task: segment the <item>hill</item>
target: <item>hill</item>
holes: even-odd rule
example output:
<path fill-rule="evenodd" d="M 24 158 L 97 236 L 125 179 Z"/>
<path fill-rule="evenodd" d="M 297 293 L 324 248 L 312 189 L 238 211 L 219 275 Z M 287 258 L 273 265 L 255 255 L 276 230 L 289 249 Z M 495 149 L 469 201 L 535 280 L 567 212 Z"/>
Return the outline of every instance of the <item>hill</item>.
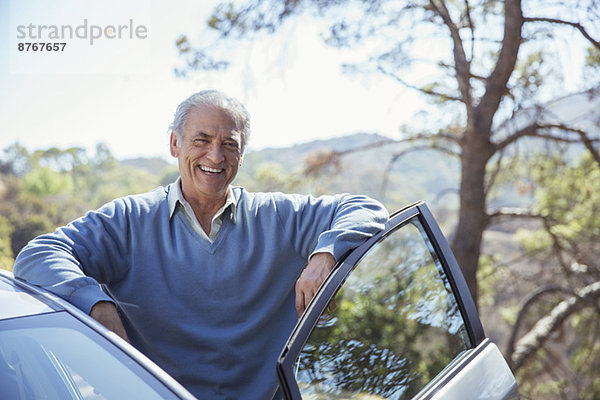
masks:
<path fill-rule="evenodd" d="M 305 143 L 285 148 L 270 148 L 249 152 L 245 157 L 244 164 L 235 183 L 256 190 L 286 190 L 306 191 L 314 194 L 340 192 L 361 193 L 377 198 L 393 209 L 417 200 L 437 201 L 439 195 L 457 188 L 459 172 L 457 161 L 448 156 L 443 156 L 432 150 L 426 150 L 408 153 L 392 162 L 395 156 L 407 148 L 405 144 L 394 143 L 377 146 L 378 143 L 389 142 L 389 138 L 376 134 L 359 133 L 351 135 Z M 308 173 L 308 164 L 316 158 L 329 156 L 333 151 L 345 154 L 337 160 L 337 165 L 323 168 L 320 174 Z M 280 185 L 288 187 L 274 188 L 276 180 L 283 180 Z M 456 199 L 450 198 L 450 202 L 456 206 Z M 312 184 L 302 184 L 310 181 Z"/>
<path fill-rule="evenodd" d="M 391 209 L 395 209 L 418 200 L 424 200 L 433 208 L 440 208 L 453 212 L 458 208 L 459 163 L 457 159 L 429 148 L 410 152 L 408 144 L 390 143 L 390 138 L 373 133 L 357 133 L 345 136 L 313 141 L 282 148 L 269 148 L 248 151 L 244 158 L 244 163 L 234 183 L 254 191 L 280 191 L 318 194 L 344 192 L 365 194 L 378 199 Z M 121 166 L 140 169 L 153 175 L 162 186 L 175 180 L 178 174 L 176 165 L 163 157 L 126 159 L 120 161 Z M 530 193 L 524 195 L 520 189 L 520 183 L 509 178 L 497 191 L 496 197 L 490 200 L 491 206 L 529 206 L 533 200 Z M 333 165 L 325 166 L 318 171 L 309 167 L 332 156 L 335 152 L 343 154 Z"/>

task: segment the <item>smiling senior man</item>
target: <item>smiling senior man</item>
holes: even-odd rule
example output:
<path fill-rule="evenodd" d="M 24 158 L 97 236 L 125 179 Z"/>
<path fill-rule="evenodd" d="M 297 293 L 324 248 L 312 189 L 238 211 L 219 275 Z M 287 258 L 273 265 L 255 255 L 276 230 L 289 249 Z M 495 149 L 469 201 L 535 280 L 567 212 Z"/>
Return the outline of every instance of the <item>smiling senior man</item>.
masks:
<path fill-rule="evenodd" d="M 144 194 L 119 198 L 55 231 L 32 240 L 17 257 L 14 268 L 16 276 L 53 292 L 69 301 L 131 343 L 174 377 L 199 398 L 224 399 L 266 399 L 279 396 L 275 368 L 278 354 L 298 319 L 338 259 L 382 227 L 389 215 L 380 203 L 363 196 L 339 195 L 317 197 L 276 193 L 254 193 L 230 185 L 241 165 L 250 130 L 249 115 L 240 102 L 217 91 L 203 91 L 193 95 L 180 104 L 171 125 L 170 152 L 178 161 L 180 176 L 172 185 Z"/>

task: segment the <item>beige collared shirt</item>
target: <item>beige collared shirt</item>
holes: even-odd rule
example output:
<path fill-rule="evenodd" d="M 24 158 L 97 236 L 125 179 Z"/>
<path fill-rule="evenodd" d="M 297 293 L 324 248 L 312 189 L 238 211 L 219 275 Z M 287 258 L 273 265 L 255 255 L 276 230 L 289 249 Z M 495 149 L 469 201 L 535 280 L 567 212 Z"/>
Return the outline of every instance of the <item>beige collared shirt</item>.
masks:
<path fill-rule="evenodd" d="M 210 234 L 207 234 L 201 226 L 193 211 L 192 207 L 184 198 L 181 187 L 181 178 L 179 177 L 175 183 L 171 187 L 171 192 L 168 197 L 169 213 L 171 218 L 176 211 L 180 210 L 184 215 L 194 230 L 204 239 L 212 243 L 215 239 L 222 225 L 225 213 L 229 208 L 232 222 L 235 223 L 236 199 L 230 186 L 227 195 L 226 202 L 215 214 L 212 219 Z"/>

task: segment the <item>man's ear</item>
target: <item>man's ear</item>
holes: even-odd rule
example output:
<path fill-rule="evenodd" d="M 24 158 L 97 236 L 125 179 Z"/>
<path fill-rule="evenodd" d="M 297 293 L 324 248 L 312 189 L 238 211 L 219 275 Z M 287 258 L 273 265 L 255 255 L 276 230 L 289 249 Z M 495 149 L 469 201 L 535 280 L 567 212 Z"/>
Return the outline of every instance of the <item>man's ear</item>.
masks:
<path fill-rule="evenodd" d="M 239 167 L 241 167 L 244 159 L 244 154 L 242 154 L 239 161 Z"/>
<path fill-rule="evenodd" d="M 179 154 L 178 138 L 175 132 L 171 132 L 170 141 L 170 152 L 173 157 L 177 158 Z"/>

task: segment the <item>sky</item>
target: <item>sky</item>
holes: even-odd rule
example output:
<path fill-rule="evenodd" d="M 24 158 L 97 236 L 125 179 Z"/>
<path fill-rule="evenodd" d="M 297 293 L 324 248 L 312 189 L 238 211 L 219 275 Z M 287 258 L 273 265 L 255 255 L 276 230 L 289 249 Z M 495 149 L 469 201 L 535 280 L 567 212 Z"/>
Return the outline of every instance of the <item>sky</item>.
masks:
<path fill-rule="evenodd" d="M 315 21 L 304 19 L 291 24 L 278 34 L 235 48 L 231 69 L 221 73 L 197 73 L 186 79 L 177 78 L 172 70 L 181 64 L 174 41 L 184 32 L 194 43 L 200 43 L 206 36 L 205 21 L 218 1 L 105 0 L 101 2 L 86 0 L 0 0 L 0 150 L 16 142 L 30 149 L 82 147 L 92 152 L 97 143 L 106 143 L 117 158 L 161 156 L 168 159 L 168 127 L 177 105 L 192 93 L 204 89 L 220 89 L 245 103 L 252 116 L 252 135 L 248 149 L 287 146 L 312 140 L 363 132 L 375 132 L 391 135 L 417 111 L 419 100 L 411 93 L 385 78 L 348 76 L 341 73 L 341 63 L 358 59 L 356 54 L 339 52 L 325 46 L 319 37 L 319 27 Z M 61 51 L 19 51 L 19 46 L 39 41 L 67 43 Z"/>

